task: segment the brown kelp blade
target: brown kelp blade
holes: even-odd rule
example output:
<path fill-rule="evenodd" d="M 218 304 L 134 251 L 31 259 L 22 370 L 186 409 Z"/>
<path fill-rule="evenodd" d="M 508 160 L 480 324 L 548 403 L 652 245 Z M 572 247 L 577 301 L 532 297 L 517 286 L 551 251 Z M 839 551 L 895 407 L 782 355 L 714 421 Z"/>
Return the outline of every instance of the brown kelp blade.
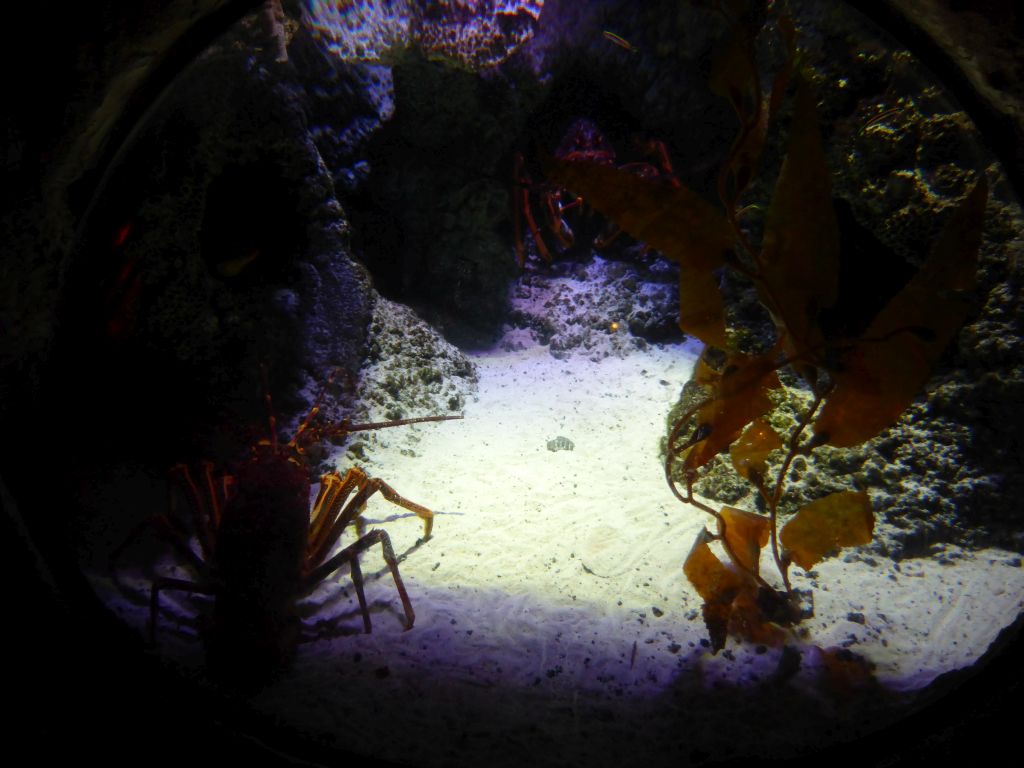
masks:
<path fill-rule="evenodd" d="M 951 213 L 928 258 L 917 274 L 877 315 L 861 338 L 853 341 L 840 358 L 841 365 L 831 372 L 834 386 L 813 426 L 815 432 L 831 445 L 842 447 L 857 445 L 873 437 L 893 424 L 924 387 L 936 362 L 965 321 L 970 307 L 968 291 L 973 287 L 988 187 L 983 177 Z"/>
<path fill-rule="evenodd" d="M 815 647 L 811 651 L 816 654 L 820 672 L 820 682 L 836 699 L 847 700 L 856 695 L 862 696 L 867 694 L 879 701 L 884 694 L 883 689 L 874 674 L 875 664 L 867 658 L 851 651 L 847 648 L 833 646 L 822 649 Z"/>
<path fill-rule="evenodd" d="M 725 39 L 713 56 L 709 81 L 709 86 L 713 93 L 729 100 L 741 121 L 745 122 L 759 105 L 756 98 L 760 91 L 759 74 L 756 68 L 753 49 L 753 41 L 759 31 L 736 23 L 727 33 Z"/>
<path fill-rule="evenodd" d="M 722 563 L 710 548 L 711 535 L 702 528 L 684 565 L 684 573 L 703 600 L 702 612 L 709 635 L 712 653 L 722 649 L 729 633 L 750 641 L 774 646 L 781 645 L 785 638 L 785 633 L 779 626 L 767 620 L 761 606 L 758 584 L 750 575 L 733 566 Z"/>
<path fill-rule="evenodd" d="M 764 145 L 768 126 L 768 116 L 760 86 L 760 75 L 755 64 L 754 41 L 760 31 L 760 26 L 734 23 L 713 58 L 709 82 L 712 92 L 728 100 L 736 114 L 740 124 L 740 130 L 723 165 L 719 180 L 720 199 L 727 210 L 733 210 L 755 176 Z"/>
<path fill-rule="evenodd" d="M 544 164 L 548 178 L 583 198 L 587 204 L 612 220 L 624 231 L 678 263 L 686 277 L 685 295 L 681 297 L 681 326 L 684 331 L 711 345 L 723 346 L 725 338 L 724 316 L 720 300 L 714 301 L 719 289 L 711 273 L 724 265 L 733 245 L 733 233 L 724 215 L 693 191 L 661 179 L 646 179 L 629 171 L 590 162 L 562 160 L 548 157 Z"/>
<path fill-rule="evenodd" d="M 696 469 L 706 464 L 739 437 L 742 431 L 750 422 L 768 412 L 773 404 L 767 392 L 781 386 L 776 371 L 777 365 L 774 352 L 758 356 L 734 354 L 729 357 L 718 381 L 714 384 L 712 398 L 697 412 L 697 429 L 707 433 L 707 437 L 691 449 L 684 462 L 686 469 Z"/>
<path fill-rule="evenodd" d="M 809 84 L 799 77 L 786 154 L 767 216 L 763 245 L 758 262 L 760 277 L 758 288 L 761 300 L 789 333 L 784 334 L 790 355 L 797 355 L 821 347 L 822 335 L 817 322 L 819 313 L 834 304 L 837 294 L 839 262 L 839 232 L 837 218 L 831 200 L 831 183 L 821 139 L 814 94 Z"/>
<path fill-rule="evenodd" d="M 740 509 L 725 506 L 719 511 L 724 527 L 724 537 L 732 554 L 743 569 L 755 574 L 759 571 L 760 550 L 769 542 L 771 526 L 769 518 Z"/>
<path fill-rule="evenodd" d="M 869 498 L 865 491 L 840 491 L 813 501 L 801 508 L 781 529 L 779 536 L 787 558 L 807 571 L 833 550 L 842 547 L 869 544 L 872 539 L 874 519 Z"/>
<path fill-rule="evenodd" d="M 754 588 L 749 583 L 753 580 L 747 575 L 722 563 L 709 547 L 708 543 L 710 534 L 702 528 L 684 564 L 683 571 L 704 602 L 703 614 L 710 637 L 712 651 L 716 652 L 723 647 L 727 636 L 733 601 L 742 590 Z"/>
<path fill-rule="evenodd" d="M 711 535 L 705 528 L 698 535 L 683 567 L 684 573 L 703 600 L 710 602 L 723 602 L 730 603 L 750 578 L 747 575 L 722 563 L 712 551 L 708 543 L 711 539 Z"/>
<path fill-rule="evenodd" d="M 729 344 L 725 324 L 725 310 L 716 272 L 681 266 L 679 278 L 679 297 L 680 311 L 678 324 L 681 330 L 708 345 L 722 349 L 727 348 Z"/>
<path fill-rule="evenodd" d="M 751 479 L 751 472 L 763 476 L 767 468 L 766 459 L 771 452 L 783 446 L 782 440 L 772 427 L 762 419 L 758 418 L 751 422 L 746 428 L 738 440 L 730 446 L 730 454 L 733 466 L 739 475 L 747 479 Z"/>
<path fill-rule="evenodd" d="M 694 269 L 712 270 L 723 265 L 725 253 L 731 249 L 733 242 L 732 232 L 724 216 L 700 196 L 683 186 L 676 186 L 664 180 L 643 178 L 630 171 L 596 163 L 549 158 L 545 164 L 545 172 L 552 181 L 583 197 L 587 204 L 611 219 L 629 234 L 681 264 Z"/>

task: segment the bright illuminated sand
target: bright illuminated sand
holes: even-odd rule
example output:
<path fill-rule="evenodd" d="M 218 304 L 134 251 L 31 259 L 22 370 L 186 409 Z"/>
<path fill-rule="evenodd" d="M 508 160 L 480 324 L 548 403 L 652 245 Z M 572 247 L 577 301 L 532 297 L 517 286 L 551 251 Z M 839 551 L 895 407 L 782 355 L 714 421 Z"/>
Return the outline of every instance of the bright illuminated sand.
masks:
<path fill-rule="evenodd" d="M 731 641 L 714 657 L 700 643 L 706 636 L 698 597 L 682 575 L 682 563 L 707 515 L 677 502 L 666 485 L 657 451 L 667 412 L 691 369 L 696 349 L 690 346 L 657 347 L 595 363 L 580 357 L 557 361 L 543 346 L 523 350 L 475 356 L 480 376 L 478 396 L 466 404 L 464 421 L 426 424 L 367 433 L 367 472 L 385 479 L 406 497 L 438 510 L 431 540 L 417 544 L 423 526 L 415 516 L 375 496 L 364 518 L 390 533 L 417 616 L 413 630 L 402 631 L 400 604 L 377 548 L 362 556 L 373 620 L 373 634 L 363 634 L 355 596 L 345 570 L 321 586 L 307 603 L 307 623 L 324 637 L 302 645 L 293 671 L 254 698 L 254 709 L 317 744 L 368 753 L 384 759 L 426 765 L 672 764 L 696 756 L 789 755 L 793 750 L 832 744 L 837 732 L 851 737 L 896 718 L 938 676 L 970 665 L 1024 606 L 1024 571 L 1012 553 L 992 550 L 964 554 L 944 565 L 932 560 L 820 563 L 809 638 L 793 641 L 803 654 L 799 673 L 779 680 L 780 651 Z M 824 683 L 816 649 L 845 644 L 874 663 L 878 687 L 862 695 L 831 692 Z M 187 628 L 191 597 L 167 593 L 162 599 L 168 613 L 182 615 L 185 630 L 163 629 L 163 650 L 195 665 L 202 658 L 200 645 Z M 141 629 L 147 612 L 138 605 L 121 612 Z M 547 442 L 561 436 L 571 439 L 575 450 L 548 451 Z M 794 586 L 807 587 L 810 579 L 794 568 Z M 764 572 L 777 577 L 766 557 Z"/>
<path fill-rule="evenodd" d="M 907 703 L 898 692 L 916 690 L 976 659 L 1024 606 L 1024 572 L 1008 552 L 975 552 L 944 566 L 933 560 L 822 563 L 818 568 L 815 608 L 800 673 L 786 683 L 773 684 L 781 653 L 732 642 L 716 657 L 707 652 L 699 599 L 680 571 L 696 533 L 710 518 L 671 496 L 657 455 L 667 413 L 689 373 L 697 349 L 688 345 L 657 348 L 595 363 L 580 357 L 557 361 L 541 346 L 524 350 L 478 355 L 480 390 L 460 421 L 380 431 L 369 436 L 368 472 L 386 479 L 402 494 L 439 510 L 432 539 L 417 547 L 419 520 L 377 497 L 367 511 L 366 519 L 387 528 L 399 552 L 409 552 L 401 566 L 417 615 L 414 630 L 402 633 L 395 590 L 386 574 L 366 587 L 374 610 L 374 632 L 326 640 L 303 647 L 294 680 L 266 693 L 260 708 L 290 708 L 301 690 L 295 722 L 302 730 L 391 759 L 437 764 L 453 762 L 503 764 L 579 762 L 602 765 L 641 755 L 652 764 L 669 763 L 698 749 L 717 756 L 749 748 L 765 755 L 818 741 L 814 723 L 849 719 L 866 725 Z M 884 693 L 863 709 L 824 688 L 814 646 L 844 645 L 872 661 Z M 721 725 L 722 716 L 754 706 L 764 734 L 760 748 L 738 743 L 735 728 Z M 349 589 L 346 626 L 357 632 L 361 624 Z M 573 441 L 575 450 L 548 451 L 547 442 L 562 435 Z M 368 574 L 381 562 L 373 551 L 362 560 Z M 808 586 L 808 577 L 794 568 L 794 586 Z M 862 613 L 864 624 L 847 618 Z"/>

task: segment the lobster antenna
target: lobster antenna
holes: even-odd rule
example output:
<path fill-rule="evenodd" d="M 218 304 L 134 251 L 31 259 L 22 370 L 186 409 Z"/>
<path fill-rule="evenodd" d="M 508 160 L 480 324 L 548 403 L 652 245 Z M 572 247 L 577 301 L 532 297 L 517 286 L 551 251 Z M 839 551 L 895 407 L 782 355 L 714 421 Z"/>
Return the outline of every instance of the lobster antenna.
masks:
<path fill-rule="evenodd" d="M 458 415 L 430 416 L 410 418 L 379 422 L 352 424 L 344 424 L 342 428 L 344 432 L 367 431 L 390 427 L 394 427 L 420 423 L 445 421 L 452 420 L 460 420 L 464 418 L 462 414 Z"/>
<path fill-rule="evenodd" d="M 314 404 L 304 419 L 299 426 L 288 444 L 289 447 L 297 447 L 299 438 L 306 430 L 312 421 L 318 414 L 324 397 L 334 380 L 338 372 L 339 368 L 334 368 L 329 375 L 325 383 L 321 388 L 314 402 Z"/>

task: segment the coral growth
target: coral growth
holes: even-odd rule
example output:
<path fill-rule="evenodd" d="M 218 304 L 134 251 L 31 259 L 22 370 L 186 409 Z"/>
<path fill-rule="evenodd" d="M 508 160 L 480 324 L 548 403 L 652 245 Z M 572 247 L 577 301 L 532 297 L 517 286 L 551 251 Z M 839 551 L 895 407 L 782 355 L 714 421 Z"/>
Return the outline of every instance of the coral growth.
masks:
<path fill-rule="evenodd" d="M 324 0 L 312 3 L 307 16 L 308 21 L 332 54 L 345 61 L 372 62 L 390 61 L 405 48 L 415 47 L 429 59 L 440 59 L 474 70 L 494 65 L 504 60 L 532 36 L 543 7 L 543 0 L 439 0 L 435 2 L 364 0 L 356 3 Z"/>

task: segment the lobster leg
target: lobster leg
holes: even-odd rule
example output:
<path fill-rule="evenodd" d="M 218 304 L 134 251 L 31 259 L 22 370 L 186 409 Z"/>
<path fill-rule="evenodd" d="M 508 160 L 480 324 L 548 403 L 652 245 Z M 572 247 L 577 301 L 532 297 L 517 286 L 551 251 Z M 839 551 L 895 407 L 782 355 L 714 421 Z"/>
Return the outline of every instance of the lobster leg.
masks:
<path fill-rule="evenodd" d="M 363 489 L 368 478 L 364 472 L 357 468 L 350 468 L 342 478 L 336 471 L 322 475 L 319 492 L 312 511 L 306 549 L 309 562 L 317 562 L 325 557 L 330 548 L 335 544 L 348 520 L 341 527 L 337 526 L 345 502 L 354 489 Z"/>
<path fill-rule="evenodd" d="M 365 595 L 363 578 L 357 555 L 353 555 L 350 559 L 350 573 L 357 596 L 364 625 L 364 631 L 367 635 L 372 632 L 372 627 Z"/>
<path fill-rule="evenodd" d="M 216 594 L 214 587 L 200 584 L 186 580 L 167 577 L 158 577 L 153 580 L 151 587 L 150 604 L 149 637 L 150 643 L 155 645 L 156 639 L 156 618 L 159 600 L 159 592 L 163 589 L 172 589 L 194 593 L 212 595 Z"/>
<path fill-rule="evenodd" d="M 411 603 L 398 569 L 398 561 L 387 533 L 380 529 L 373 530 L 333 556 L 321 563 L 347 526 L 361 514 L 370 496 L 378 491 L 389 501 L 413 512 L 423 519 L 425 528 L 424 538 L 429 538 L 432 529 L 433 511 L 403 497 L 381 479 L 368 477 L 360 468 L 350 468 L 342 478 L 336 471 L 321 477 L 321 488 L 314 506 L 308 540 L 302 591 L 307 593 L 347 561 L 363 618 L 364 630 L 369 634 L 372 630 L 371 623 L 358 556 L 377 542 L 381 543 L 384 559 L 391 572 L 405 612 L 407 629 L 412 627 L 415 616 Z M 358 489 L 354 497 L 347 500 L 353 489 Z"/>
<path fill-rule="evenodd" d="M 527 199 L 524 203 L 523 213 L 533 237 L 538 252 L 546 263 L 551 264 L 553 260 L 550 252 L 545 244 L 535 220 L 530 206 Z M 525 260 L 525 255 L 523 255 L 521 265 Z M 526 195 L 525 190 L 522 194 Z"/>
<path fill-rule="evenodd" d="M 213 558 L 215 547 L 215 532 L 219 526 L 222 503 L 227 493 L 227 486 L 221 480 L 220 487 L 212 474 L 213 465 L 207 462 L 202 465 L 201 485 L 195 481 L 188 466 L 183 464 L 176 465 L 170 472 L 171 477 L 180 485 L 185 494 L 192 517 L 194 529 L 204 556 L 208 560 Z M 172 510 L 174 506 L 174 493 L 170 497 Z"/>
<path fill-rule="evenodd" d="M 404 609 L 406 620 L 405 630 L 411 629 L 416 618 L 407 592 L 398 569 L 398 561 L 387 533 L 381 529 L 375 529 L 352 544 L 339 552 L 309 574 L 306 579 L 305 588 L 310 589 L 331 574 L 346 562 L 350 563 L 351 574 L 363 616 L 364 628 L 367 633 L 371 632 L 371 622 L 363 588 L 363 580 L 361 570 L 358 564 L 358 556 L 376 543 L 381 542 L 383 557 L 392 575 Z"/>
<path fill-rule="evenodd" d="M 398 494 L 390 485 L 378 478 L 371 478 L 368 483 L 369 491 L 368 496 L 378 490 L 384 498 L 393 503 L 415 513 L 419 517 L 424 520 L 424 540 L 430 539 L 431 535 L 434 513 L 429 509 L 407 499 Z"/>
<path fill-rule="evenodd" d="M 318 498 L 314 511 L 314 537 L 307 546 L 307 568 L 312 567 L 323 559 L 340 538 L 343 531 L 363 510 L 370 496 L 379 491 L 388 501 L 411 511 L 424 520 L 424 540 L 430 538 L 434 514 L 431 510 L 403 497 L 381 479 L 368 477 L 361 469 L 351 468 L 343 478 L 338 479 L 336 473 L 332 473 L 335 479 L 328 482 L 340 488 L 329 500 Z M 359 489 L 355 496 L 341 509 L 348 492 L 355 486 Z M 328 507 L 318 511 L 321 506 Z"/>
<path fill-rule="evenodd" d="M 174 549 L 177 554 L 187 561 L 201 574 L 205 575 L 208 571 L 208 566 L 191 548 L 188 543 L 188 534 L 180 528 L 180 523 L 173 518 L 163 514 L 155 514 L 135 527 L 124 540 L 110 553 L 108 569 L 112 572 L 116 572 L 118 562 L 125 549 L 139 538 L 143 532 L 152 526 L 158 535 Z"/>
<path fill-rule="evenodd" d="M 524 170 L 524 159 L 521 154 L 517 154 L 514 167 L 513 176 L 514 189 L 512 194 L 515 247 L 518 263 L 521 268 L 525 265 L 526 253 L 522 229 L 522 220 L 525 220 L 534 240 L 538 252 L 547 264 L 552 263 L 552 257 L 544 242 L 534 217 L 529 200 L 529 191 L 533 182 Z"/>

